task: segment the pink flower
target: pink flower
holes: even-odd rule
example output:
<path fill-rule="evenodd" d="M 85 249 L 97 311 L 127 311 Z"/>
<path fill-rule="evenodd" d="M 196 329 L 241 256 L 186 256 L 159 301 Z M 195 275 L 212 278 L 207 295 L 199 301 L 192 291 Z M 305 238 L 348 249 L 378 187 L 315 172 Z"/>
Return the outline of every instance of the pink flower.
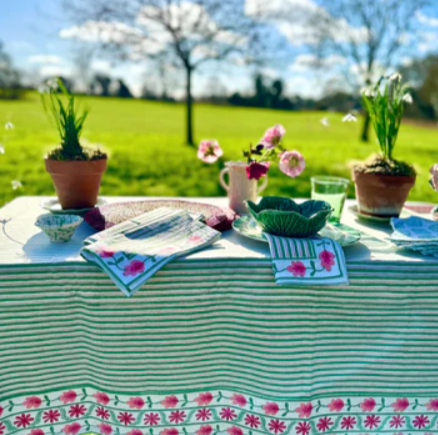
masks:
<path fill-rule="evenodd" d="M 29 414 L 24 414 L 23 412 L 23 414 L 16 416 L 14 423 L 15 426 L 24 428 L 30 425 L 34 420 L 34 418 Z"/>
<path fill-rule="evenodd" d="M 210 409 L 206 408 L 201 408 L 203 409 L 199 409 L 196 414 L 196 418 L 198 421 L 201 420 L 203 421 L 210 420 L 212 416 L 212 413 Z"/>
<path fill-rule="evenodd" d="M 334 262 L 335 255 L 331 252 L 324 250 L 319 254 L 319 258 L 321 261 L 321 266 L 327 271 L 331 271 L 331 266 L 335 265 L 335 260 Z"/>
<path fill-rule="evenodd" d="M 438 411 L 438 399 L 432 399 L 427 403 L 425 405 L 427 409 L 427 410 L 432 411 Z"/>
<path fill-rule="evenodd" d="M 324 432 L 330 429 L 330 425 L 331 426 L 334 424 L 331 419 L 332 418 L 326 417 L 322 417 L 324 418 L 320 418 L 318 423 L 317 426 L 318 430 Z"/>
<path fill-rule="evenodd" d="M 132 424 L 135 420 L 133 414 L 129 413 L 125 411 L 126 412 L 119 412 L 119 414 L 117 417 L 120 422 L 126 426 Z"/>
<path fill-rule="evenodd" d="M 226 433 L 227 431 L 229 435 L 243 435 L 243 430 L 238 427 L 233 426 L 226 430 Z"/>
<path fill-rule="evenodd" d="M 29 434 L 30 435 L 45 435 L 43 430 L 41 429 L 32 429 Z"/>
<path fill-rule="evenodd" d="M 0 418 L 3 412 L 3 409 L 0 405 Z"/>
<path fill-rule="evenodd" d="M 99 427 L 101 432 L 101 435 L 109 435 L 111 434 L 113 429 L 112 429 L 111 425 L 110 425 L 106 423 L 101 423 Z"/>
<path fill-rule="evenodd" d="M 305 167 L 305 161 L 302 155 L 297 151 L 284 151 L 280 156 L 280 160 L 279 167 L 281 171 L 290 177 L 294 178 L 300 175 L 303 171 Z"/>
<path fill-rule="evenodd" d="M 40 407 L 42 402 L 41 399 L 35 396 L 30 396 L 32 397 L 28 397 L 24 400 L 23 405 L 24 406 L 28 409 L 34 408 L 38 408 Z"/>
<path fill-rule="evenodd" d="M 61 415 L 59 411 L 55 409 L 51 409 L 49 410 L 44 412 L 43 415 L 43 421 L 46 423 L 54 423 L 58 421 Z"/>
<path fill-rule="evenodd" d="M 270 420 L 269 426 L 269 430 L 275 433 L 275 434 L 279 433 L 283 433 L 286 428 L 286 426 L 284 422 L 277 419 L 275 420 Z"/>
<path fill-rule="evenodd" d="M 202 243 L 203 239 L 201 236 L 193 235 L 189 237 L 188 242 L 194 244 Z"/>
<path fill-rule="evenodd" d="M 409 402 L 407 398 L 397 398 L 395 402 L 390 405 L 394 410 L 396 412 L 401 412 L 405 411 L 408 407 L 409 406 Z"/>
<path fill-rule="evenodd" d="M 311 427 L 310 423 L 306 422 L 299 422 L 295 428 L 297 434 L 300 435 L 307 435 L 310 433 Z"/>
<path fill-rule="evenodd" d="M 175 411 L 170 412 L 169 419 L 169 421 L 176 424 L 184 421 L 186 417 L 186 412 L 177 410 Z"/>
<path fill-rule="evenodd" d="M 304 277 L 306 272 L 306 268 L 304 264 L 300 261 L 293 261 L 290 266 L 287 267 L 287 270 L 295 276 L 299 276 Z"/>
<path fill-rule="evenodd" d="M 0 423 L 0 435 L 4 435 L 5 433 L 6 427 L 1 421 Z"/>
<path fill-rule="evenodd" d="M 102 407 L 97 407 L 96 409 L 96 413 L 97 417 L 99 417 L 105 420 L 109 419 L 110 415 L 109 411 L 107 410 Z"/>
<path fill-rule="evenodd" d="M 171 396 L 164 397 L 166 398 L 160 403 L 166 408 L 174 408 L 178 404 L 178 400 L 176 396 L 172 395 Z"/>
<path fill-rule="evenodd" d="M 160 417 L 158 413 L 154 413 L 152 412 L 148 414 L 145 414 L 144 417 L 144 421 L 145 425 L 149 425 L 151 426 L 158 425 L 160 421 Z"/>
<path fill-rule="evenodd" d="M 401 427 L 405 424 L 405 419 L 404 417 L 399 415 L 394 415 L 396 416 L 393 416 L 390 422 L 390 427 L 392 428 L 393 426 L 396 430 L 397 429 Z"/>
<path fill-rule="evenodd" d="M 343 409 L 344 405 L 344 403 L 342 399 L 333 399 L 328 405 L 329 410 L 332 412 L 339 412 Z"/>
<path fill-rule="evenodd" d="M 365 399 L 360 405 L 360 408 L 365 412 L 370 412 L 374 409 L 376 404 L 374 399 L 372 398 L 367 398 L 369 399 Z"/>
<path fill-rule="evenodd" d="M 101 245 L 94 251 L 102 258 L 111 258 L 115 255 L 115 251 L 110 247 L 105 245 Z"/>
<path fill-rule="evenodd" d="M 373 415 L 367 415 L 364 422 L 365 427 L 372 429 L 380 424 L 380 417 Z"/>
<path fill-rule="evenodd" d="M 139 397 L 131 397 L 127 402 L 131 409 L 141 409 L 144 405 L 145 403 L 143 399 Z"/>
<path fill-rule="evenodd" d="M 216 140 L 204 140 L 200 142 L 198 149 L 197 157 L 206 163 L 213 163 L 217 161 L 219 157 L 223 156 L 223 151 L 219 144 Z"/>
<path fill-rule="evenodd" d="M 350 430 L 353 429 L 356 424 L 356 420 L 355 417 L 349 416 L 344 416 L 341 422 L 341 428 L 344 429 Z"/>
<path fill-rule="evenodd" d="M 263 404 L 263 409 L 267 415 L 276 415 L 279 411 L 279 407 L 277 403 L 273 402 L 267 402 L 264 406 Z"/>
<path fill-rule="evenodd" d="M 178 435 L 179 433 L 177 429 L 175 428 L 171 428 L 167 429 L 163 429 L 160 433 L 160 435 Z"/>
<path fill-rule="evenodd" d="M 139 429 L 132 429 L 131 431 L 126 434 L 128 435 L 143 435 L 143 432 Z"/>
<path fill-rule="evenodd" d="M 105 393 L 103 392 L 96 392 L 93 396 L 99 404 L 103 405 L 107 405 L 110 401 L 110 400 L 109 396 Z"/>
<path fill-rule="evenodd" d="M 252 428 L 257 428 L 260 426 L 261 422 L 259 417 L 254 415 L 248 414 L 246 414 L 245 419 L 245 425 L 247 425 L 251 427 Z"/>
<path fill-rule="evenodd" d="M 75 401 L 77 396 L 76 392 L 72 391 L 74 390 L 70 390 L 65 392 L 60 396 L 60 400 L 65 404 Z"/>
<path fill-rule="evenodd" d="M 194 432 L 198 435 L 210 435 L 212 433 L 213 429 L 211 426 L 207 425 L 203 426 L 201 426 L 198 431 Z"/>
<path fill-rule="evenodd" d="M 266 175 L 269 169 L 270 163 L 271 162 L 254 162 L 246 166 L 246 174 L 248 179 L 253 179 L 258 180 Z"/>
<path fill-rule="evenodd" d="M 413 423 L 414 427 L 421 429 L 423 428 L 430 423 L 430 422 L 427 416 L 423 415 L 419 415 L 421 416 L 416 416 L 412 423 Z"/>
<path fill-rule="evenodd" d="M 265 147 L 269 149 L 274 147 L 279 144 L 281 140 L 285 134 L 285 129 L 282 125 L 278 124 L 274 125 L 276 126 L 270 128 L 266 130 L 262 139 L 261 140 L 261 144 L 265 146 Z"/>
<path fill-rule="evenodd" d="M 237 418 L 235 411 L 230 408 L 222 408 L 220 412 L 220 415 L 221 419 L 229 421 L 234 419 Z"/>
<path fill-rule="evenodd" d="M 143 262 L 138 260 L 132 260 L 128 265 L 124 267 L 124 270 L 123 275 L 126 276 L 135 276 L 145 271 L 145 266 Z"/>
<path fill-rule="evenodd" d="M 233 396 L 231 396 L 232 404 L 235 405 L 242 407 L 244 407 L 245 406 L 247 402 L 246 398 L 242 395 L 238 394 L 233 394 Z"/>
<path fill-rule="evenodd" d="M 198 406 L 205 406 L 209 404 L 213 399 L 213 395 L 209 392 L 204 392 L 206 393 L 200 393 L 194 400 L 196 403 L 197 401 Z"/>
<path fill-rule="evenodd" d="M 76 418 L 80 417 L 85 414 L 85 413 L 87 409 L 84 405 L 80 404 L 75 404 L 70 407 L 69 412 L 70 417 L 76 417 Z"/>
<path fill-rule="evenodd" d="M 300 406 L 295 409 L 295 413 L 296 411 L 298 413 L 300 418 L 309 418 L 313 409 L 313 407 L 311 403 L 301 403 Z"/>
<path fill-rule="evenodd" d="M 79 423 L 75 422 L 74 423 L 68 424 L 62 429 L 65 433 L 67 435 L 74 435 L 78 433 L 81 427 L 81 426 Z"/>

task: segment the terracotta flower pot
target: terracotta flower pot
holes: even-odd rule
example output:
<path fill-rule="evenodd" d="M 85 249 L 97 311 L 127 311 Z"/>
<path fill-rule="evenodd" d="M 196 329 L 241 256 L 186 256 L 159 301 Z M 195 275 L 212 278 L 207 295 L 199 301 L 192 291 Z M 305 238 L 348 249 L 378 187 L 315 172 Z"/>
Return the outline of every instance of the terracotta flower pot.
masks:
<path fill-rule="evenodd" d="M 379 174 L 365 173 L 353 170 L 353 180 L 355 184 L 356 198 L 358 202 L 359 211 L 364 214 L 381 217 L 398 217 L 408 196 L 410 189 L 415 185 L 416 176 L 385 175 Z"/>
<path fill-rule="evenodd" d="M 45 159 L 46 170 L 50 173 L 58 198 L 63 209 L 78 209 L 92 207 L 96 204 L 98 196 L 102 176 L 106 169 L 107 163 L 107 159 L 102 159 L 90 161 L 61 161 Z"/>

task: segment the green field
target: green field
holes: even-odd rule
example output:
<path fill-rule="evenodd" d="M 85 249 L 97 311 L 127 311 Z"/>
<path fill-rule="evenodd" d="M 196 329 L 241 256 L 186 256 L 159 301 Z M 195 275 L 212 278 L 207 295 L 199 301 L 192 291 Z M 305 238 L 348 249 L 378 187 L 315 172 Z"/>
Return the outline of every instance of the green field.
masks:
<path fill-rule="evenodd" d="M 225 195 L 218 182 L 218 175 L 223 162 L 208 166 L 197 160 L 195 149 L 184 144 L 184 105 L 110 98 L 88 97 L 80 99 L 81 105 L 91 110 L 83 136 L 92 143 L 101 143 L 110 156 L 108 172 L 104 176 L 101 193 L 107 195 L 180 196 L 217 196 Z M 195 134 L 197 139 L 217 138 L 224 149 L 226 160 L 239 159 L 243 148 L 251 142 L 256 143 L 267 127 L 280 122 L 286 129 L 285 146 L 299 150 L 306 158 L 307 167 L 299 179 L 290 179 L 276 169 L 269 171 L 270 182 L 265 194 L 279 194 L 292 197 L 310 196 L 310 175 L 327 174 L 350 177 L 349 164 L 354 160 L 367 158 L 377 147 L 374 137 L 370 145 L 358 141 L 360 123 L 341 123 L 342 114 L 315 112 L 290 112 L 248 108 L 226 107 L 197 104 L 195 108 Z M 0 130 L 0 143 L 5 144 L 6 154 L 0 156 L 0 203 L 19 195 L 54 194 L 49 176 L 44 169 L 43 156 L 58 140 L 55 129 L 48 120 L 42 109 L 38 95 L 30 94 L 24 101 L 0 101 L 0 122 L 13 121 L 14 130 Z M 436 202 L 438 196 L 428 185 L 428 168 L 438 160 L 438 129 L 409 125 L 402 126 L 395 156 L 414 164 L 419 174 L 415 188 L 411 192 L 410 199 Z M 20 180 L 24 187 L 13 192 L 10 180 Z M 325 115 L 330 121 L 330 127 L 324 128 L 319 121 Z M 350 197 L 355 193 L 350 185 Z"/>

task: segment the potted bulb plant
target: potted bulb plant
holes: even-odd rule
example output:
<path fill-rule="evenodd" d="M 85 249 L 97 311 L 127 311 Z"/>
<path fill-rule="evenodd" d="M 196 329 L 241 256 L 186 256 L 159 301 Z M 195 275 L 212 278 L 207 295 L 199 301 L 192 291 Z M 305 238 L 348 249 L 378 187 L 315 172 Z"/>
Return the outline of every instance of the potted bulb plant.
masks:
<path fill-rule="evenodd" d="M 60 203 L 63 209 L 80 209 L 94 207 L 97 201 L 102 176 L 106 169 L 107 155 L 99 150 L 91 150 L 83 147 L 79 141 L 88 112 L 84 111 L 80 112 L 77 108 L 74 96 L 69 93 L 61 80 L 57 79 L 54 83 L 49 83 L 41 92 L 42 101 L 46 111 L 54 120 L 61 139 L 60 146 L 50 152 L 45 158 L 45 166 L 51 177 Z"/>
<path fill-rule="evenodd" d="M 370 160 L 353 168 L 353 179 L 355 183 L 359 210 L 363 214 L 381 217 L 395 217 L 399 215 L 411 189 L 415 183 L 416 173 L 412 165 L 396 160 L 393 154 L 404 111 L 405 103 L 412 103 L 412 98 L 408 92 L 406 86 L 402 85 L 400 73 L 387 77 L 383 77 L 372 87 L 364 91 L 362 95 L 365 108 L 368 112 L 377 137 L 381 152 Z"/>

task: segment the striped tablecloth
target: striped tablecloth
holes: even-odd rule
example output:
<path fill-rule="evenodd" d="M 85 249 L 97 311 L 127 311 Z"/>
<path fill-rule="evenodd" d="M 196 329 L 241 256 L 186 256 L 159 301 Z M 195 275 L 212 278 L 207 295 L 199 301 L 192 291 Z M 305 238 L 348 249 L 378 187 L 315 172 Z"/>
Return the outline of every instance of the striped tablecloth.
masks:
<path fill-rule="evenodd" d="M 345 287 L 286 288 L 275 285 L 267 245 L 245 240 L 230 232 L 214 247 L 168 265 L 129 300 L 95 267 L 80 260 L 76 253 L 82 238 L 91 232 L 84 225 L 72 243 L 54 250 L 31 225 L 40 211 L 37 198 L 22 198 L 0 209 L 0 435 L 78 435 L 92 431 L 102 435 L 223 435 L 290 434 L 304 435 L 329 434 L 438 434 L 438 261 L 396 251 L 386 242 L 386 227 L 367 228 L 355 222 L 351 215 L 344 216 L 347 222 L 366 232 L 363 244 L 346 250 L 350 285 Z"/>

